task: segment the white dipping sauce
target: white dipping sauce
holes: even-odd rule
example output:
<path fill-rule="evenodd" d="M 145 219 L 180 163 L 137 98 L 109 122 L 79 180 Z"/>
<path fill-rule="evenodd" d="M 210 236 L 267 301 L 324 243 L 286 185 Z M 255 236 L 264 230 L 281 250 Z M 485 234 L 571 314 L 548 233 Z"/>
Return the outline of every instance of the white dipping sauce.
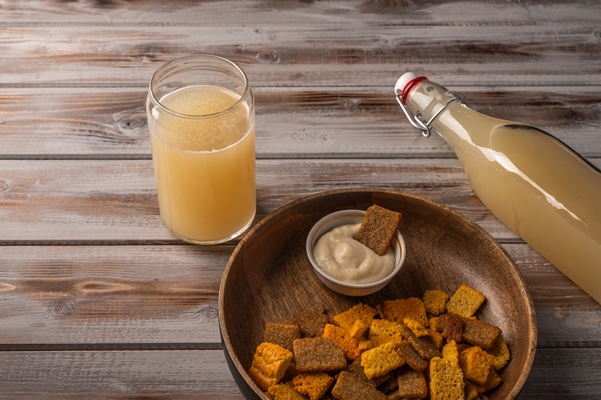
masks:
<path fill-rule="evenodd" d="M 383 256 L 379 256 L 373 251 L 353 238 L 360 228 L 361 223 L 353 225 L 343 225 L 335 228 L 321 236 L 315 244 L 313 250 L 314 258 L 319 267 L 330 276 L 338 280 L 349 283 L 372 283 L 384 278 L 392 272 L 395 259 L 394 252 L 391 245 Z"/>

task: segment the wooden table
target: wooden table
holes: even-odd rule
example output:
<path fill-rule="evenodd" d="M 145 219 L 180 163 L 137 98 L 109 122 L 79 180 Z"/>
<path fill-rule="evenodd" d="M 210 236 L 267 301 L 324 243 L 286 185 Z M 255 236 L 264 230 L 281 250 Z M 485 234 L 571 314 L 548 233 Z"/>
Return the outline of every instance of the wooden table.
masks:
<path fill-rule="evenodd" d="M 426 75 L 460 95 L 472 108 L 498 117 L 531 123 L 558 136 L 601 168 L 601 2 L 565 0 L 523 2 L 483 1 L 462 2 L 348 1 L 281 1 L 275 0 L 182 2 L 109 0 L 65 2 L 0 0 L 0 398 L 5 399 L 168 399 L 242 399 L 225 362 L 218 330 L 217 296 L 222 271 L 236 243 L 207 247 L 189 246 L 172 237 L 160 222 L 144 105 L 150 75 L 165 61 L 195 53 L 212 53 L 232 59 L 246 69 L 256 95 L 257 143 L 258 221 L 277 208 L 306 195 L 337 188 L 383 187 L 424 196 L 449 206 L 480 224 L 508 250 L 523 274 L 536 306 L 539 333 L 536 360 L 519 399 L 601 399 L 601 307 L 493 216 L 477 198 L 452 150 L 436 135 L 426 140 L 408 123 L 394 99 L 393 85 L 405 70 Z"/>

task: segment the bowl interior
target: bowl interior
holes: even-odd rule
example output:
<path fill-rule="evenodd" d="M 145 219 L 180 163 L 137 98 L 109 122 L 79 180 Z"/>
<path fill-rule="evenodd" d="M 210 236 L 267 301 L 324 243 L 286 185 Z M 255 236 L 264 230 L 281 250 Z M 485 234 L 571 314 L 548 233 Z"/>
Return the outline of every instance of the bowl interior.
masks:
<path fill-rule="evenodd" d="M 255 226 L 239 243 L 226 266 L 220 288 L 219 303 L 220 328 L 230 368 L 242 392 L 249 398 L 267 398 L 246 372 L 250 366 L 256 346 L 262 341 L 265 323 L 285 320 L 320 303 L 324 305 L 330 318 L 360 302 L 374 306 L 387 299 L 421 297 L 426 289 L 439 289 L 451 294 L 464 282 L 482 292 L 488 298 L 478 312 L 479 319 L 500 327 L 512 353 L 512 359 L 501 373 L 503 384 L 489 395 L 489 399 L 510 399 L 517 396 L 527 377 L 533 361 L 536 345 L 536 321 L 532 302 L 519 271 L 504 249 L 487 233 L 475 223 L 446 207 L 420 197 L 389 190 L 350 189 L 321 193 L 293 202 L 271 214 Z M 332 291 L 319 282 L 306 255 L 306 238 L 313 225 L 328 213 L 345 209 L 366 209 L 373 204 L 403 213 L 399 229 L 403 235 L 406 246 L 406 257 L 402 270 L 383 289 L 371 295 L 362 297 L 348 297 Z"/>

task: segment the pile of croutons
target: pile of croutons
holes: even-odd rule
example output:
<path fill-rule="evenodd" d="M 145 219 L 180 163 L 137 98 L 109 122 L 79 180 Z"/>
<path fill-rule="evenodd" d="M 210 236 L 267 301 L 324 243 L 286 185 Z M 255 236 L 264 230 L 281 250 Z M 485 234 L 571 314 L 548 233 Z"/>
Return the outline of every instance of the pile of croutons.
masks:
<path fill-rule="evenodd" d="M 329 319 L 323 305 L 318 305 L 286 321 L 266 323 L 263 341 L 257 346 L 248 374 L 270 399 L 278 400 L 299 399 L 336 399 L 340 400 L 363 399 L 395 400 L 429 398 L 433 400 L 486 399 L 486 393 L 501 385 L 502 380 L 498 372 L 503 369 L 510 359 L 509 349 L 499 328 L 478 320 L 475 314 L 485 300 L 482 293 L 464 284 L 451 296 L 441 290 L 426 290 L 421 299 L 416 297 L 384 301 L 374 307 L 361 303 Z"/>

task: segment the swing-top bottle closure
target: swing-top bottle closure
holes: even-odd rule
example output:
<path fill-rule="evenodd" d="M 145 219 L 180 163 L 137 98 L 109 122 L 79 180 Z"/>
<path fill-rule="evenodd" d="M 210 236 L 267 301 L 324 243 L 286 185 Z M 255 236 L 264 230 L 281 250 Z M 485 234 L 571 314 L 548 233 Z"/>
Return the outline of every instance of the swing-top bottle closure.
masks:
<path fill-rule="evenodd" d="M 457 96 L 453 94 L 453 98 L 436 112 L 426 123 L 423 119 L 422 115 L 418 110 L 413 117 L 409 112 L 409 111 L 405 105 L 409 92 L 419 83 L 428 79 L 424 76 L 417 76 L 411 72 L 407 72 L 398 79 L 395 85 L 395 93 L 397 101 L 411 124 L 416 128 L 419 129 L 424 137 L 429 137 L 431 134 L 431 124 L 438 116 L 452 104 L 458 102 L 464 105 L 466 104 Z"/>

